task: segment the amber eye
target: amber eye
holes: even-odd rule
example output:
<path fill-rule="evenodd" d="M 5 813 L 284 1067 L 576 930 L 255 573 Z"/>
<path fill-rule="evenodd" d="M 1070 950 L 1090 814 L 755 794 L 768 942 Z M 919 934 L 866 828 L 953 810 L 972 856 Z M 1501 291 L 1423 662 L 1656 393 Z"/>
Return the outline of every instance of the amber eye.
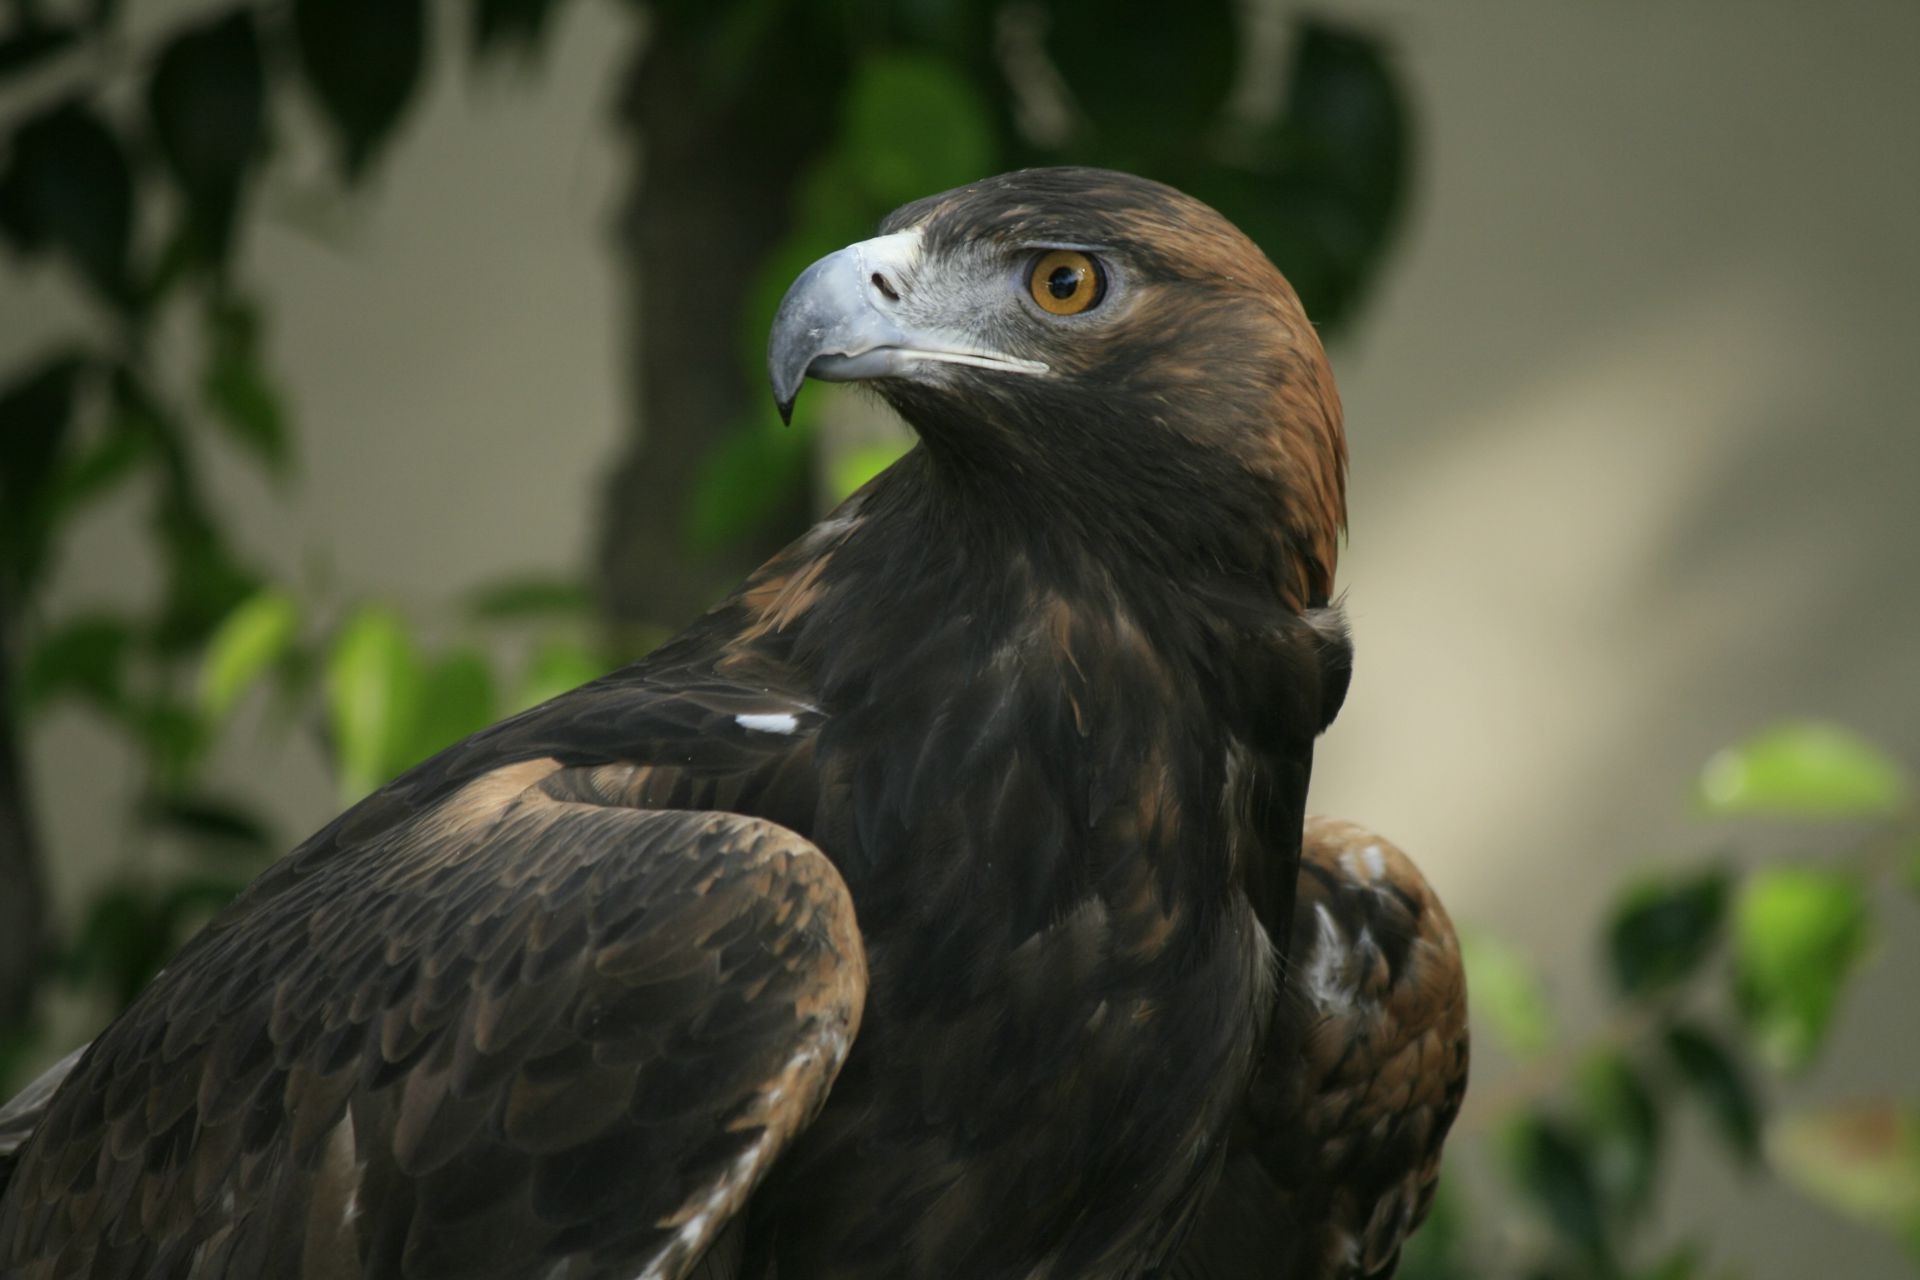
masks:
<path fill-rule="evenodd" d="M 1070 316 L 1088 311 L 1101 301 L 1105 291 L 1105 277 L 1098 263 L 1087 254 L 1072 250 L 1051 250 L 1038 255 L 1030 269 L 1028 286 L 1031 297 L 1044 310 L 1055 315 Z"/>

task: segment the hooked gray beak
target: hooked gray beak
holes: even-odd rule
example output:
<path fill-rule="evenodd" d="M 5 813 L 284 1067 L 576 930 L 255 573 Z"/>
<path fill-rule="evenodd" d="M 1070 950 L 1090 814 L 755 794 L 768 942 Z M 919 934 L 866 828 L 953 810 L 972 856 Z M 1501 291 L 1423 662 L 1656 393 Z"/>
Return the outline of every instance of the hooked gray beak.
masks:
<path fill-rule="evenodd" d="M 914 324 L 903 315 L 921 253 L 920 231 L 913 228 L 853 244 L 815 262 L 796 279 L 778 307 L 769 339 L 769 375 L 781 419 L 788 422 L 802 382 L 809 376 L 826 381 L 853 381 L 906 375 L 920 362 L 962 364 L 1027 373 L 1046 373 L 1044 363 L 1006 356 L 970 345 L 959 333 Z"/>

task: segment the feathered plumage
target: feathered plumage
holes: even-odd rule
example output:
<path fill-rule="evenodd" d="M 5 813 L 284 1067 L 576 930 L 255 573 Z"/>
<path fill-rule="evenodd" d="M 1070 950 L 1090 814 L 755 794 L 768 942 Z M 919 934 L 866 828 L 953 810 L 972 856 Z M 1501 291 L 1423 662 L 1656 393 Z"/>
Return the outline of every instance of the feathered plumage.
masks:
<path fill-rule="evenodd" d="M 1439 904 L 1399 854 L 1347 828 L 1313 826 L 1307 876 L 1299 873 L 1311 745 L 1344 698 L 1351 653 L 1332 595 L 1346 461 L 1337 397 L 1318 341 L 1278 271 L 1218 215 L 1167 187 L 1097 170 L 1038 170 L 991 179 L 898 210 L 878 237 L 815 264 L 783 303 L 770 351 L 777 398 L 788 405 L 804 376 L 868 381 L 916 428 L 922 444 L 648 659 L 454 745 L 353 808 L 261 877 L 55 1082 L 0 1119 L 0 1135 L 25 1133 L 0 1203 L 0 1267 L 10 1276 L 671 1278 L 1382 1276 L 1421 1211 L 1466 1064 L 1457 956 Z"/>

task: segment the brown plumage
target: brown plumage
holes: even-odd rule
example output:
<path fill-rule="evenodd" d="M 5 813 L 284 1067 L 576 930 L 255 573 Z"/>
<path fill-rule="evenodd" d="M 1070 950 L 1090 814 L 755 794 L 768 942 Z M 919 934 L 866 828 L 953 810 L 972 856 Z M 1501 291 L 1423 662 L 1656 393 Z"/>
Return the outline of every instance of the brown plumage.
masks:
<path fill-rule="evenodd" d="M 1358 834 L 1316 825 L 1307 877 L 1298 874 L 1312 743 L 1345 696 L 1351 653 L 1332 593 L 1346 459 L 1337 399 L 1321 348 L 1283 279 L 1248 240 L 1207 208 L 1163 186 L 1096 170 L 1043 170 L 1003 176 L 904 207 L 869 241 L 810 267 L 784 302 L 769 353 L 777 400 L 788 406 L 803 377 L 866 381 L 902 413 L 923 442 L 691 627 L 643 661 L 458 743 L 348 811 L 260 878 L 63 1075 L 1 1116 L 0 1267 L 9 1276 L 837 1280 L 865 1277 L 1319 1277 L 1383 1274 L 1420 1211 L 1464 1066 L 1457 963 L 1439 906 L 1397 853 L 1343 855 Z"/>

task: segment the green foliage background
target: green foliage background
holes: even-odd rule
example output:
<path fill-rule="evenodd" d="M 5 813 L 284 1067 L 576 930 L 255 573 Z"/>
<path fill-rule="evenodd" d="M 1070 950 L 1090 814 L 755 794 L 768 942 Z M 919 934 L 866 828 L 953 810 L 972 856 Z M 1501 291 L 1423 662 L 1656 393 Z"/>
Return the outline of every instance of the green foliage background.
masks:
<path fill-rule="evenodd" d="M 145 783 L 126 824 L 165 856 L 100 889 L 71 929 L 50 928 L 37 952 L 37 983 L 124 1004 L 184 938 L 289 841 L 248 797 L 214 789 L 206 761 L 242 706 L 268 700 L 285 732 L 321 735 L 347 802 L 459 736 L 603 672 L 636 646 L 610 640 L 596 593 L 580 581 L 518 580 L 476 585 L 453 617 L 423 618 L 331 583 L 273 580 L 237 542 L 203 479 L 214 455 L 236 453 L 282 484 L 299 471 L 294 412 L 273 372 L 270 315 L 236 263 L 261 176 L 277 161 L 277 118 L 298 97 L 326 123 L 342 188 L 364 182 L 413 105 L 439 22 L 463 15 L 473 61 L 536 60 L 560 0 L 306 0 L 217 4 L 142 50 L 121 47 L 125 18 L 113 0 L 58 6 L 15 0 L 0 42 L 0 88 L 77 56 L 131 71 L 140 88 L 129 102 L 90 86 L 31 99 L 0 126 L 0 236 L 21 263 L 59 262 L 97 319 L 89 334 L 0 373 L 0 649 L 9 742 L 62 701 L 83 703 L 138 747 Z M 1598 946 L 1616 1009 L 1602 1028 L 1561 1028 L 1526 955 L 1464 921 L 1478 1019 L 1521 1066 L 1500 1096 L 1473 1098 L 1454 1147 L 1456 1175 L 1405 1264 L 1412 1277 L 1687 1277 L 1740 1273 L 1737 1242 L 1661 1239 L 1651 1211 L 1669 1193 L 1673 1117 L 1695 1108 L 1723 1135 L 1726 1157 L 1758 1177 L 1776 1175 L 1920 1250 L 1920 1116 L 1909 1080 L 1825 1114 L 1773 1114 L 1771 1086 L 1812 1064 L 1852 980 L 1869 962 L 1886 897 L 1920 889 L 1913 783 L 1907 768 L 1836 726 L 1795 722 L 1731 747 L 1706 764 L 1697 788 L 1701 814 L 1737 839 L 1756 822 L 1804 830 L 1808 857 L 1774 864 L 1710 857 L 1622 888 Z M 788 281 L 813 258 L 862 235 L 894 204 L 1008 167 L 1068 160 L 1127 168 L 1171 181 L 1218 206 L 1266 247 L 1331 334 L 1354 319 L 1393 242 L 1415 166 L 1417 131 L 1393 54 L 1377 35 L 1303 17 L 1294 23 L 1272 110 L 1243 111 L 1229 92 L 1252 48 L 1236 5 L 970 0 L 656 0 L 644 6 L 656 36 L 692 52 L 700 109 L 741 113 L 777 131 L 785 86 L 764 80 L 770 54 L 797 29 L 840 60 L 816 66 L 808 91 L 830 94 L 835 130 L 799 170 L 780 242 L 755 265 L 731 376 L 757 385 L 766 324 Z M 819 397 L 806 398 L 794 432 L 761 411 L 719 439 L 681 513 L 689 553 L 760 535 L 818 462 Z M 46 604 L 55 551 L 105 498 L 143 491 L 162 582 L 147 610 L 51 616 Z M 199 375 L 183 392 L 160 378 L 155 350 L 163 325 L 191 327 Z M 0 1058 L 0 1085 L 45 1051 L 31 999 Z M 846 492 L 892 459 L 885 447 L 828 459 L 832 489 Z"/>

